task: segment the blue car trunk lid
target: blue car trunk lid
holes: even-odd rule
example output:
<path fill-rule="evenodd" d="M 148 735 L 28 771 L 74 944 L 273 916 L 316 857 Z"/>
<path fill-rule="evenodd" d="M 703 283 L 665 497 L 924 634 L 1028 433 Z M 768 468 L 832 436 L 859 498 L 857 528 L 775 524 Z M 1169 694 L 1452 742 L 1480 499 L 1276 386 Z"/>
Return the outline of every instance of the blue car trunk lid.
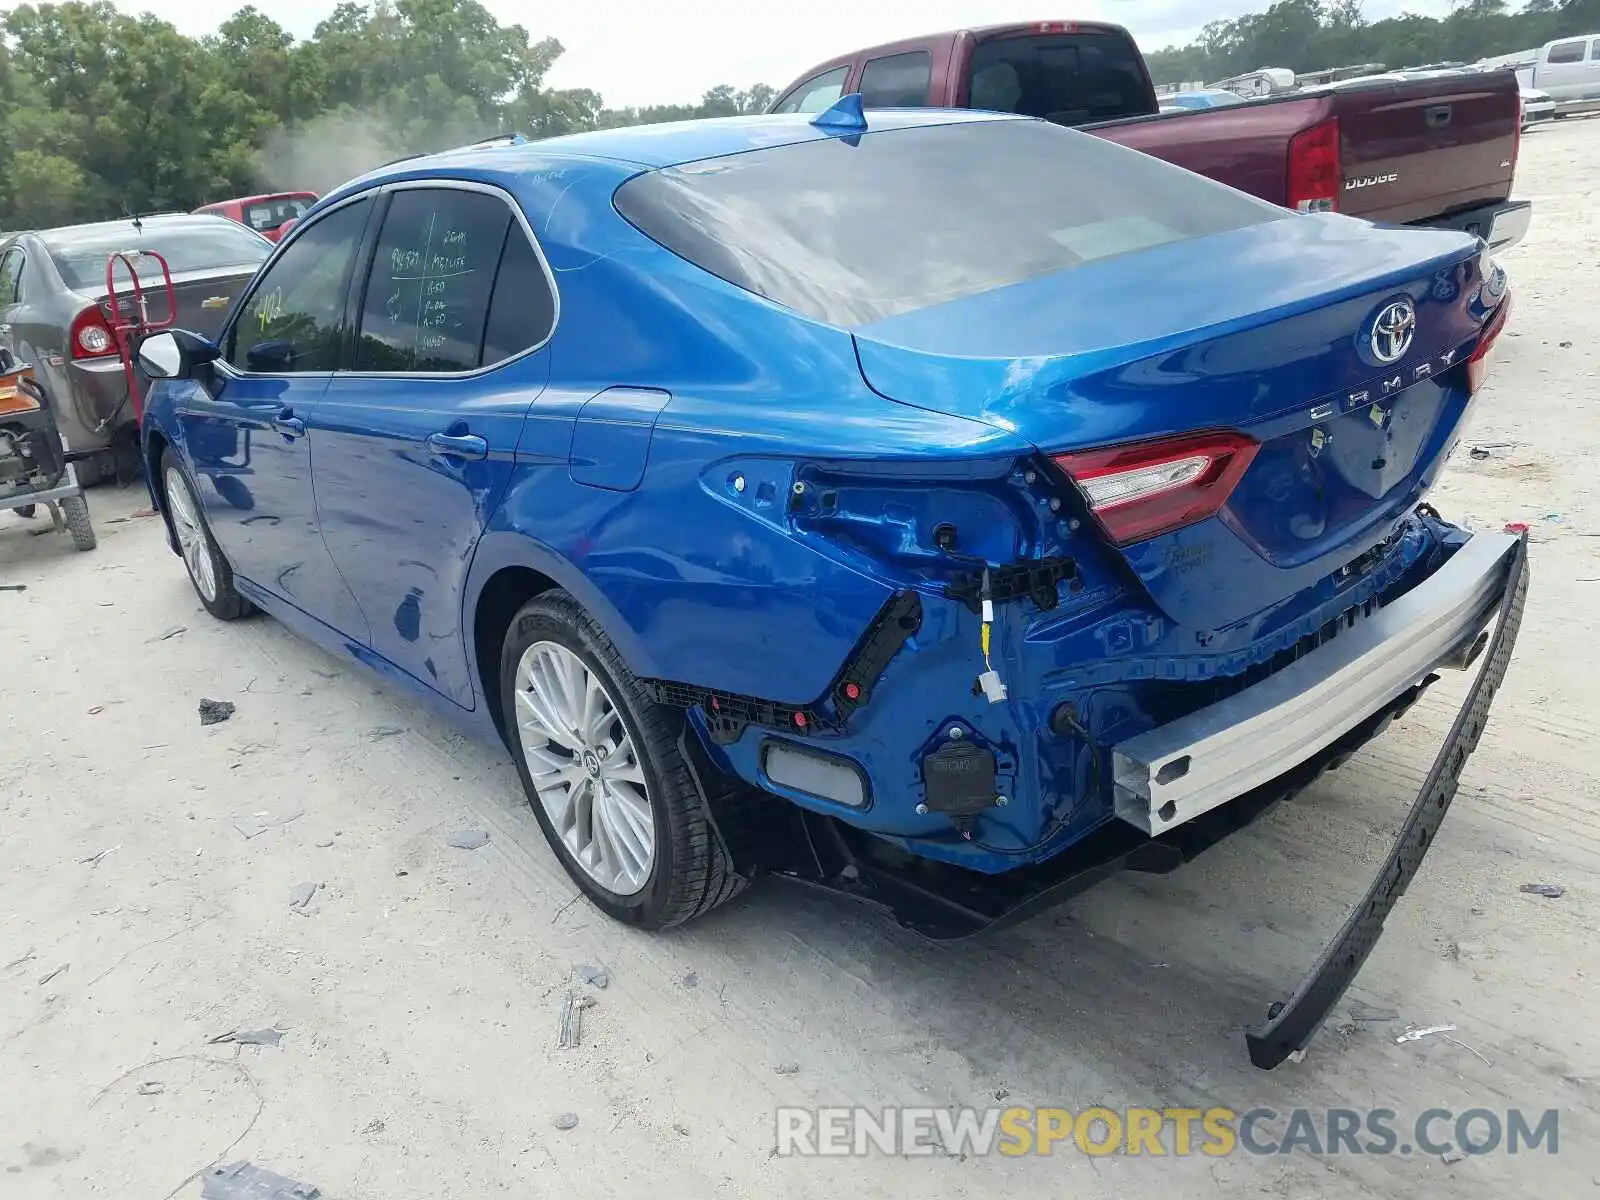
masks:
<path fill-rule="evenodd" d="M 1251 448 L 1221 510 L 1191 522 L 1120 540 L 1119 551 L 1169 617 L 1196 628 L 1215 629 L 1246 618 L 1316 583 L 1384 539 L 1433 482 L 1471 400 L 1462 361 L 1498 297 L 1487 296 L 1480 242 L 1454 232 L 1382 228 L 1338 215 L 1286 215 L 1285 219 L 1123 255 L 858 327 L 854 331 L 862 374 L 872 389 L 895 401 L 985 421 L 1018 433 L 1071 470 L 1086 452 L 1224 430 Z"/>

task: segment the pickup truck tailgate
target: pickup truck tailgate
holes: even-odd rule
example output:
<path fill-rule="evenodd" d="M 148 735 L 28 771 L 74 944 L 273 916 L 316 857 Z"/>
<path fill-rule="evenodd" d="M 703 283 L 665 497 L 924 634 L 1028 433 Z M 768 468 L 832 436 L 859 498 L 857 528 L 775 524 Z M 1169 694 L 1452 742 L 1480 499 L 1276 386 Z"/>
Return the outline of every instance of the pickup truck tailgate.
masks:
<path fill-rule="evenodd" d="M 1504 71 L 1471 75 L 1437 77 L 1332 91 L 1333 113 L 1339 120 L 1343 184 L 1338 209 L 1345 213 L 1373 220 L 1403 223 L 1444 215 L 1456 210 L 1506 199 L 1512 187 L 1520 114 L 1519 96 L 1514 74 Z"/>

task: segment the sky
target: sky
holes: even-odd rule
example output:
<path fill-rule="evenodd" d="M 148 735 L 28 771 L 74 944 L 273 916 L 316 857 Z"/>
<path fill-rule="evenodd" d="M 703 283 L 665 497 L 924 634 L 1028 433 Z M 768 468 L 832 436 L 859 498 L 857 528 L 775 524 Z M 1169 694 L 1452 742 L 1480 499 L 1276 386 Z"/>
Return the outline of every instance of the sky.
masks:
<path fill-rule="evenodd" d="M 481 0 L 502 24 L 522 23 L 534 37 L 555 36 L 565 49 L 546 81 L 550 87 L 592 87 L 612 107 L 692 101 L 718 83 L 742 88 L 761 81 L 781 90 L 815 63 L 855 48 L 938 30 L 1052 17 L 1111 21 L 1129 27 L 1145 51 L 1188 42 L 1208 20 L 1264 9 L 1271 0 L 1071 0 L 1056 7 L 1009 0 L 795 0 L 779 3 L 744 0 L 678 0 L 665 4 L 648 0 L 580 0 L 539 11 L 519 0 Z M 199 5 L 190 0 L 114 0 L 123 11 L 151 11 L 191 36 L 210 32 L 244 0 Z M 306 37 L 333 8 L 336 0 L 255 0 L 257 6 L 298 37 Z M 1448 12 L 1450 0 L 1366 0 L 1367 18 L 1378 19 L 1405 11 L 1434 16 Z"/>

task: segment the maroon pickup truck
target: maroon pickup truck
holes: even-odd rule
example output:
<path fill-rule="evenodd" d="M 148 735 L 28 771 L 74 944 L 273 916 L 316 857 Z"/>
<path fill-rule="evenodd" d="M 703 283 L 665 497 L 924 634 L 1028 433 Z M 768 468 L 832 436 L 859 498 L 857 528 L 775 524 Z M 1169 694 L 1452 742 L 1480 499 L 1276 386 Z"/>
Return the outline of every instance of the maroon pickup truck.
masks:
<path fill-rule="evenodd" d="M 866 107 L 957 107 L 1025 114 L 1068 125 L 1140 150 L 1278 204 L 1307 211 L 1332 210 L 1377 221 L 1466 229 L 1500 249 L 1521 239 L 1531 218 L 1531 204 L 1509 200 L 1519 142 L 1521 97 L 1511 70 L 1400 81 L 1351 82 L 1215 108 L 1162 113 L 1145 62 L 1128 31 L 1118 26 L 1091 22 L 1046 21 L 960 30 L 918 37 L 848 53 L 818 65 L 779 95 L 773 112 L 821 112 L 844 94 L 860 92 Z"/>

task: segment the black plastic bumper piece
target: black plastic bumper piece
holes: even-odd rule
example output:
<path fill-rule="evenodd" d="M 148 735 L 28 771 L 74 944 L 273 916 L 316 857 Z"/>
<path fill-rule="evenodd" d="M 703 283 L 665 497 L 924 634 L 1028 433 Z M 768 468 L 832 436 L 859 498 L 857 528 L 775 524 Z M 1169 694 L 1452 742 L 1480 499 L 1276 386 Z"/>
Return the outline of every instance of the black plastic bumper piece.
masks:
<path fill-rule="evenodd" d="M 659 679 L 642 680 L 657 703 L 685 709 L 700 708 L 711 740 L 725 745 L 739 739 L 747 725 L 783 730 L 804 737 L 823 730 L 842 730 L 853 713 L 870 701 L 873 689 L 890 662 L 921 627 L 923 611 L 920 595 L 914 591 L 895 592 L 881 609 L 823 695 L 806 705 L 779 702 Z"/>
<path fill-rule="evenodd" d="M 1494 630 L 1481 667 L 1385 862 L 1366 893 L 1287 1001 L 1272 1006 L 1266 1024 L 1246 1035 L 1251 1062 L 1268 1071 L 1305 1048 L 1329 1012 L 1338 1003 L 1375 946 L 1388 915 L 1415 876 L 1453 800 L 1465 762 L 1478 745 L 1494 696 L 1505 676 L 1520 627 L 1528 588 L 1527 533 L 1522 533 L 1509 557 L 1507 579 Z"/>

